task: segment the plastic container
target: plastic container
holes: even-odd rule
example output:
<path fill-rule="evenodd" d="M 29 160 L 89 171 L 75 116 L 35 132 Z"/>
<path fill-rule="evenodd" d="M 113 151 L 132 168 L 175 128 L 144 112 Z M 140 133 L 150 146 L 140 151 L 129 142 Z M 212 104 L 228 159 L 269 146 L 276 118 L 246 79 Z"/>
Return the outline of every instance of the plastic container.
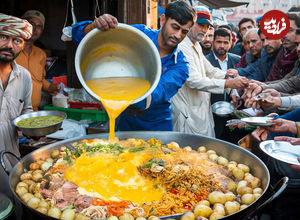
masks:
<path fill-rule="evenodd" d="M 69 108 L 76 109 L 84 109 L 95 110 L 99 110 L 99 111 L 103 110 L 101 104 L 99 103 L 83 102 L 79 102 L 69 101 Z"/>
<path fill-rule="evenodd" d="M 76 109 L 68 108 L 54 107 L 51 105 L 47 105 L 43 107 L 46 110 L 55 110 L 64 112 L 67 114 L 67 118 L 69 119 L 73 119 L 78 121 L 83 120 L 90 120 L 93 122 L 97 122 L 101 121 L 104 122 L 108 121 L 108 116 L 106 112 L 106 111 L 91 110 L 85 109 Z"/>

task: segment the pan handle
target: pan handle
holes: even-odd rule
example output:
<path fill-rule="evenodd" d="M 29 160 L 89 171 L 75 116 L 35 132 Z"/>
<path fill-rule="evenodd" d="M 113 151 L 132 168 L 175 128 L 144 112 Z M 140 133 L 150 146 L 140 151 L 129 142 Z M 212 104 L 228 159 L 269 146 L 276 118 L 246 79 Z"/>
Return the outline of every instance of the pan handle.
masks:
<path fill-rule="evenodd" d="M 251 213 L 244 219 L 247 220 L 248 220 L 252 218 L 267 205 L 277 198 L 285 189 L 287 187 L 289 179 L 288 177 L 283 177 L 275 184 L 273 188 L 274 194 L 260 205 Z"/>
<path fill-rule="evenodd" d="M 6 167 L 5 161 L 4 160 L 4 156 L 5 154 L 9 154 L 14 157 L 19 161 L 22 159 L 20 158 L 11 152 L 7 151 L 1 151 L 0 154 L 0 162 L 2 167 L 7 174 L 9 174 L 9 171 Z"/>

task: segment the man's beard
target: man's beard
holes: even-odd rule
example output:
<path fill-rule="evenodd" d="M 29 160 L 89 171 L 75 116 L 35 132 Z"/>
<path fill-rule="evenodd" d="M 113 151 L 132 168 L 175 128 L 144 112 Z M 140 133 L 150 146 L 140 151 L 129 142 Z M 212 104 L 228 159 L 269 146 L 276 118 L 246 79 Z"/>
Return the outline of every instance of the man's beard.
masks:
<path fill-rule="evenodd" d="M 21 52 L 21 51 L 16 54 L 11 48 L 2 48 L 1 47 L 0 52 L 2 51 L 6 51 L 12 54 L 12 57 L 10 58 L 5 55 L 1 55 L 0 53 L 0 62 L 5 63 L 9 63 L 16 59 Z"/>
<path fill-rule="evenodd" d="M 218 50 L 214 48 L 215 55 L 216 54 L 222 56 L 226 54 L 227 52 L 224 48 L 220 49 L 218 49 Z"/>

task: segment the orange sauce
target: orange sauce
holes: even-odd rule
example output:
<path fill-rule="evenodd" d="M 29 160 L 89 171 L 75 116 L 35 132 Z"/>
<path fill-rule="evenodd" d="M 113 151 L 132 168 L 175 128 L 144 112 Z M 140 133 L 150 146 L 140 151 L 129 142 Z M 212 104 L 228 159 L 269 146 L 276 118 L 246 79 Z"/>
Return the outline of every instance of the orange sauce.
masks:
<path fill-rule="evenodd" d="M 86 81 L 87 86 L 97 95 L 98 95 L 99 99 L 102 103 L 108 114 L 110 120 L 109 137 L 110 141 L 114 139 L 115 123 L 115 119 L 136 99 L 143 95 L 148 91 L 150 87 L 150 82 L 142 78 L 136 77 L 112 77 L 110 78 L 103 78 L 91 79 Z"/>

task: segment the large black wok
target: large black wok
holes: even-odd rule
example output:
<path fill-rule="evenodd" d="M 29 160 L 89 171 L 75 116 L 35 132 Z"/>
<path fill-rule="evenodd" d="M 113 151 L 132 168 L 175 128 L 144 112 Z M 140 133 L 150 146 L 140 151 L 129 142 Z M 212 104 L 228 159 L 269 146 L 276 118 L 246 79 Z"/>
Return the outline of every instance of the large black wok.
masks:
<path fill-rule="evenodd" d="M 162 142 L 167 143 L 174 141 L 178 143 L 181 147 L 190 146 L 195 149 L 202 145 L 206 146 L 208 149 L 215 150 L 217 154 L 225 157 L 229 160 L 233 160 L 245 164 L 249 166 L 253 175 L 261 179 L 262 187 L 264 191 L 261 197 L 249 206 L 246 208 L 231 215 L 223 217 L 222 219 L 249 219 L 262 207 L 277 197 L 286 187 L 288 179 L 286 178 L 282 179 L 277 185 L 276 190 L 270 190 L 269 181 L 270 183 L 270 174 L 265 164 L 260 159 L 250 152 L 236 145 L 212 138 L 196 135 L 174 132 L 160 132 L 147 131 L 143 132 L 120 132 L 115 134 L 119 139 L 134 138 L 141 138 L 147 140 L 153 137 L 161 140 Z M 32 209 L 22 202 L 16 194 L 15 191 L 16 186 L 19 181 L 20 176 L 29 166 L 29 164 L 40 158 L 46 159 L 54 149 L 58 148 L 62 145 L 68 146 L 68 144 L 82 139 L 103 138 L 107 139 L 109 134 L 95 134 L 82 137 L 70 139 L 54 143 L 36 150 L 22 158 L 13 168 L 9 175 L 9 180 L 10 188 L 17 199 L 26 207 L 35 213 L 41 215 L 39 216 L 48 217 Z M 167 216 L 174 218 L 179 218 L 180 214 L 173 216 Z M 3 154 L 1 154 L 1 164 L 3 164 Z"/>

